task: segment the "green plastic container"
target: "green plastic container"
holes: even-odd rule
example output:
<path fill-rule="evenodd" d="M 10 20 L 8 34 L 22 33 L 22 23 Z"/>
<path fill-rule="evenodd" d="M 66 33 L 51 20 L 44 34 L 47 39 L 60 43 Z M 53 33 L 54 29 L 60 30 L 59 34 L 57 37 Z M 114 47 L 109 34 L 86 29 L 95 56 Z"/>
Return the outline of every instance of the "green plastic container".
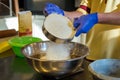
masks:
<path fill-rule="evenodd" d="M 15 37 L 9 40 L 9 44 L 11 45 L 13 50 L 16 55 L 20 57 L 24 57 L 24 56 L 21 51 L 22 47 L 24 47 L 24 46 L 35 42 L 39 42 L 43 40 L 42 39 L 35 37 L 27 36 L 24 36 L 20 37 Z"/>

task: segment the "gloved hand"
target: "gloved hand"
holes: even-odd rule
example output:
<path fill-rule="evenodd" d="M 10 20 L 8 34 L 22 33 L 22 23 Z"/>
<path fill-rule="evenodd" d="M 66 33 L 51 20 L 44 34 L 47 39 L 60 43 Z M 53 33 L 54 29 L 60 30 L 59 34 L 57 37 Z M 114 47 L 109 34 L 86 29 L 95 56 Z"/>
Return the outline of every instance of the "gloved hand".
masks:
<path fill-rule="evenodd" d="M 76 31 L 77 30 L 75 35 L 76 37 L 80 35 L 82 33 L 87 33 L 97 22 L 98 24 L 98 18 L 97 13 L 93 13 L 93 14 L 84 15 L 78 18 L 74 19 L 74 24 L 73 22 L 75 29 L 76 27 Z"/>
<path fill-rule="evenodd" d="M 46 16 L 52 13 L 56 13 L 59 14 L 64 15 L 64 12 L 61 8 L 54 4 L 50 3 L 46 3 L 45 7 L 43 11 L 44 15 Z"/>

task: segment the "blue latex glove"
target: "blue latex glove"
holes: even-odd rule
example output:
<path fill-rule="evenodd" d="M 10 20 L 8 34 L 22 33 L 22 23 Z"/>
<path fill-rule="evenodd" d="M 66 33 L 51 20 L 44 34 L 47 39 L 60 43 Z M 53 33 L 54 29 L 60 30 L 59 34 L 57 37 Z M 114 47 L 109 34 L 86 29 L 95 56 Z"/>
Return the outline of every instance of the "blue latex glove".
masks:
<path fill-rule="evenodd" d="M 84 15 L 78 18 L 74 19 L 74 27 L 76 28 L 76 32 L 75 36 L 77 37 L 78 36 L 82 33 L 87 33 L 97 22 L 98 24 L 98 18 L 97 13 L 93 13 L 93 14 Z"/>
<path fill-rule="evenodd" d="M 46 3 L 45 7 L 43 12 L 45 16 L 46 16 L 52 13 L 56 13 L 59 14 L 64 15 L 64 11 L 59 7 L 57 5 L 50 3 Z"/>

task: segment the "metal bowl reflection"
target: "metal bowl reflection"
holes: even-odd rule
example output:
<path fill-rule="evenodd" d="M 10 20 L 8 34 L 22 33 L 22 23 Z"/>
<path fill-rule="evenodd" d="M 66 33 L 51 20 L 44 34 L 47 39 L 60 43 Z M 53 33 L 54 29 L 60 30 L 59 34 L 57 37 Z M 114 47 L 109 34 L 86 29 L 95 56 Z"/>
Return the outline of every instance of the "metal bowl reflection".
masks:
<path fill-rule="evenodd" d="M 46 51 L 48 47 L 48 46 L 52 44 L 52 42 L 48 41 L 42 41 L 44 42 L 39 42 L 30 44 L 22 48 L 22 52 L 27 59 L 28 62 L 33 68 L 34 69 L 38 72 L 45 75 L 50 76 L 59 76 L 72 73 L 73 72 L 79 67 L 82 65 L 83 58 L 87 56 L 89 51 L 88 47 L 82 44 L 78 43 L 71 42 L 67 43 L 65 43 L 63 44 L 69 46 L 70 54 L 71 58 L 66 60 L 43 60 L 40 58 L 44 55 L 41 53 L 46 53 Z"/>

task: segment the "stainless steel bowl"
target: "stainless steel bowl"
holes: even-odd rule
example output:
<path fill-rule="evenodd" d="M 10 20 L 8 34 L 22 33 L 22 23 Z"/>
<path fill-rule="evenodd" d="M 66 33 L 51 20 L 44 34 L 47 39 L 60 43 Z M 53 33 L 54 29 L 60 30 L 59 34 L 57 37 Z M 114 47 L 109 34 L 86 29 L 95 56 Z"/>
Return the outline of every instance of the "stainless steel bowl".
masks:
<path fill-rule="evenodd" d="M 120 80 L 120 59 L 99 59 L 101 60 L 97 60 L 93 62 L 90 64 L 89 64 L 88 68 L 91 73 L 92 74 L 94 79 L 97 80 Z"/>
<path fill-rule="evenodd" d="M 65 45 L 68 45 L 70 49 L 68 50 L 70 50 L 70 54 L 71 58 L 66 60 L 45 60 L 39 59 L 44 55 L 41 53 L 46 53 L 46 51 L 48 47 L 48 46 L 52 44 L 52 42 L 48 41 L 42 41 L 44 42 L 39 42 L 30 44 L 22 48 L 22 52 L 27 59 L 28 62 L 33 68 L 34 69 L 38 72 L 45 75 L 50 76 L 59 76 L 72 73 L 73 72 L 79 67 L 82 65 L 83 58 L 87 56 L 89 51 L 88 47 L 82 44 L 78 43 L 71 42 L 67 43 L 63 44 Z"/>
<path fill-rule="evenodd" d="M 61 15 L 55 14 L 51 14 L 47 16 L 44 21 L 42 28 L 42 30 L 44 34 L 49 40 L 54 42 L 57 43 L 64 43 L 72 41 L 72 39 L 73 39 L 76 32 L 76 30 L 73 26 L 73 22 L 72 24 L 71 20 L 68 20 L 70 19 L 66 17 Z M 71 29 L 71 34 L 70 32 L 69 34 L 65 32 L 69 32 Z M 61 26 L 66 26 L 64 28 Z M 48 22 L 49 24 L 50 25 L 47 24 Z M 67 35 L 69 36 L 64 36 Z M 58 20 L 59 18 L 59 22 Z M 56 24 L 57 22 L 57 26 Z M 52 23 L 52 27 L 51 25 Z M 59 33 L 59 37 L 58 35 Z M 55 18 L 56 17 L 58 18 Z M 65 34 L 62 34 L 63 33 Z M 60 37 L 61 36 L 63 37 Z"/>

